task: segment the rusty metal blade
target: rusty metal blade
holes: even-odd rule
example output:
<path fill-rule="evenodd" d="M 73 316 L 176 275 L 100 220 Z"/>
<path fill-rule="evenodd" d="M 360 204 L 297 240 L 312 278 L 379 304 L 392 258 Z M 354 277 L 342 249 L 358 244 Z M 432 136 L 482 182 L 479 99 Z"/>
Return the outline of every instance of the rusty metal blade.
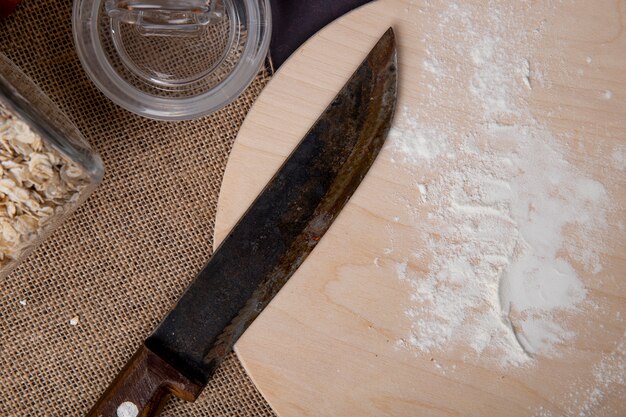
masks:
<path fill-rule="evenodd" d="M 379 153 L 389 130 L 395 108 L 397 89 L 397 58 L 393 31 L 389 29 L 302 140 L 214 254 L 210 261 L 191 284 L 178 303 L 146 341 L 146 346 L 192 381 L 205 384 L 236 341 L 307 257 L 358 186 Z"/>

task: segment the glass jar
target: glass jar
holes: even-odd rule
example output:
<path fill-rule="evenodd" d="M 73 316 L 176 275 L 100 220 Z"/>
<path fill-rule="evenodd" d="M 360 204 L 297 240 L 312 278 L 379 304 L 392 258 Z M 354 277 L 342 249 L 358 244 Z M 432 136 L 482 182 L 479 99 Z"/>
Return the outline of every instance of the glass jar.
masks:
<path fill-rule="evenodd" d="M 0 279 L 4 278 L 13 269 L 72 212 L 85 200 L 101 181 L 103 174 L 103 165 L 101 160 L 93 151 L 77 129 L 57 107 L 35 84 L 4 56 L 0 53 Z"/>
<path fill-rule="evenodd" d="M 74 0 L 72 23 L 76 50 L 86 72 L 97 87 L 116 104 L 141 116 L 161 120 L 181 120 L 199 117 L 222 108 L 237 98 L 257 75 L 268 53 L 271 31 L 271 17 L 269 0 Z"/>

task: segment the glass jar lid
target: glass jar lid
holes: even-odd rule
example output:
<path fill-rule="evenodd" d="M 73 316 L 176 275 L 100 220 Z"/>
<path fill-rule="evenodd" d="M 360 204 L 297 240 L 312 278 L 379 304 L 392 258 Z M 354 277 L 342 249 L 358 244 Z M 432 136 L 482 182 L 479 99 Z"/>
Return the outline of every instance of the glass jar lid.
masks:
<path fill-rule="evenodd" d="M 241 94 L 257 74 L 267 54 L 271 33 L 269 0 L 74 0 L 73 25 L 76 48 L 80 59 L 90 78 L 103 93 L 120 106 L 145 117 L 163 120 L 182 120 L 202 116 L 219 109 L 228 104 Z"/>

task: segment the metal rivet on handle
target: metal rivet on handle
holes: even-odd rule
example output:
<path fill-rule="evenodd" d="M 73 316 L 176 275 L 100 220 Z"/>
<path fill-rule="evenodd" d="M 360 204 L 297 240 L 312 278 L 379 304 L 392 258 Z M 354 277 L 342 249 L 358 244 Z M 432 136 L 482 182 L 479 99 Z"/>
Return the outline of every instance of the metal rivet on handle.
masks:
<path fill-rule="evenodd" d="M 123 403 L 117 408 L 117 417 L 136 417 L 139 415 L 139 411 L 138 407 L 132 402 L 128 401 Z"/>

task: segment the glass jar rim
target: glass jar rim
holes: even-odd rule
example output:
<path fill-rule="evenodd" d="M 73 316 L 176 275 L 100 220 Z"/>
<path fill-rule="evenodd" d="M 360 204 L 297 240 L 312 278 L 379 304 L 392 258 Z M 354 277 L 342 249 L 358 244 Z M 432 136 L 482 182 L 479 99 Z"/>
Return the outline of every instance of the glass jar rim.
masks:
<path fill-rule="evenodd" d="M 76 50 L 83 67 L 94 84 L 111 100 L 127 110 L 151 119 L 173 121 L 194 119 L 221 109 L 235 100 L 247 87 L 258 73 L 268 53 L 271 34 L 271 13 L 269 0 L 239 0 L 246 8 L 246 22 L 248 33 L 241 56 L 230 73 L 222 80 L 210 89 L 199 94 L 187 97 L 161 97 L 149 94 L 134 86 L 118 74 L 107 58 L 98 33 L 98 18 L 102 0 L 74 0 L 72 23 Z"/>

